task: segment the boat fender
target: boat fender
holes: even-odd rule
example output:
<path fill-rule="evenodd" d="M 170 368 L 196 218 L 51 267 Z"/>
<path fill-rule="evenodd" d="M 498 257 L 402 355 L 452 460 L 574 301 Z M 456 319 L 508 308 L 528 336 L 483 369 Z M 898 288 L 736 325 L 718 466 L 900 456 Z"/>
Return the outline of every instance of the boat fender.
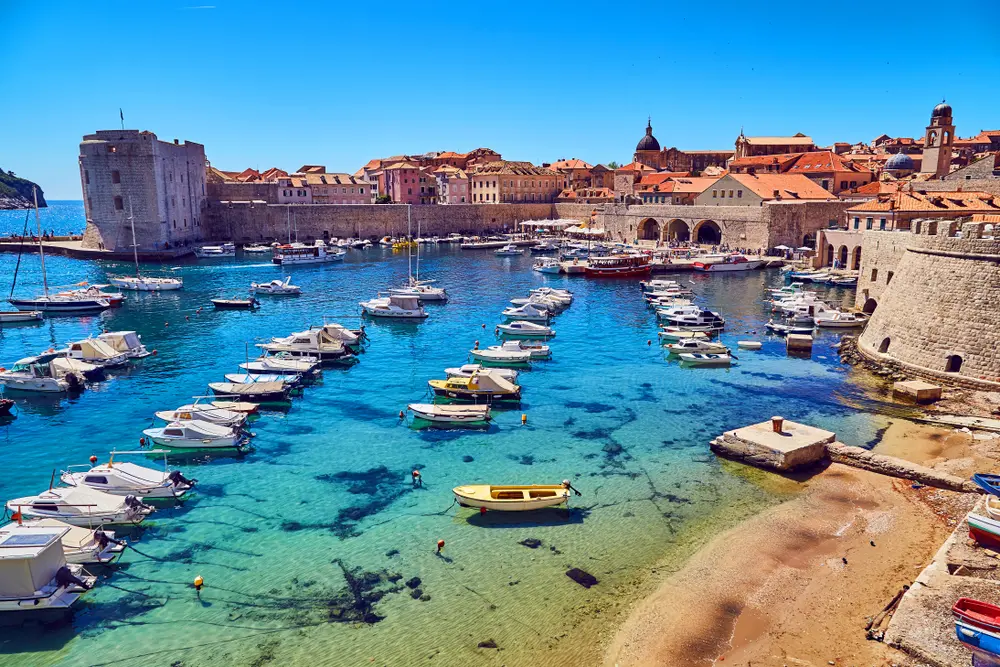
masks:
<path fill-rule="evenodd" d="M 67 566 L 62 566 L 57 571 L 55 577 L 57 585 L 63 587 L 67 587 L 70 585 L 76 585 L 86 590 L 90 590 L 91 587 L 82 580 L 75 576 Z"/>
<path fill-rule="evenodd" d="M 404 419 L 405 418 L 405 414 L 403 410 L 400 410 L 398 416 L 400 420 Z"/>
<path fill-rule="evenodd" d="M 421 474 L 419 470 L 413 470 L 411 474 L 412 482 L 414 487 L 422 486 Z"/>
<path fill-rule="evenodd" d="M 124 502 L 129 509 L 136 510 L 147 510 L 152 511 L 155 509 L 150 505 L 140 502 L 137 497 L 133 495 L 125 495 Z"/>
<path fill-rule="evenodd" d="M 146 442 L 144 437 L 142 437 L 139 439 L 139 443 L 140 447 L 145 447 Z"/>
<path fill-rule="evenodd" d="M 651 339 L 649 340 L 647 340 L 647 345 L 650 346 L 651 346 Z"/>
<path fill-rule="evenodd" d="M 97 463 L 98 459 L 98 457 L 92 454 L 89 458 L 90 463 L 93 465 Z"/>
<path fill-rule="evenodd" d="M 169 322 L 165 322 L 164 325 L 164 327 L 169 327 Z"/>
<path fill-rule="evenodd" d="M 484 506 L 480 506 L 479 509 L 480 514 L 483 515 L 487 513 L 487 508 Z"/>
<path fill-rule="evenodd" d="M 473 350 L 474 349 L 478 350 L 479 348 L 479 341 L 477 340 L 476 339 Z"/>

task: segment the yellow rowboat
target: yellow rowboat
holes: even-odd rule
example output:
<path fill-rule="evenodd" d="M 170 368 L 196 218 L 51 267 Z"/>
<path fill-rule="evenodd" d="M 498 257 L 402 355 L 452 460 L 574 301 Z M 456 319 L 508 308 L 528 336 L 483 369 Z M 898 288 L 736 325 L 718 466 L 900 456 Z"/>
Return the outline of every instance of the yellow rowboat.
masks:
<path fill-rule="evenodd" d="M 556 485 L 468 485 L 456 487 L 453 490 L 457 502 L 462 506 L 483 508 L 502 511 L 528 511 L 546 508 L 568 503 L 571 492 L 568 482 Z"/>

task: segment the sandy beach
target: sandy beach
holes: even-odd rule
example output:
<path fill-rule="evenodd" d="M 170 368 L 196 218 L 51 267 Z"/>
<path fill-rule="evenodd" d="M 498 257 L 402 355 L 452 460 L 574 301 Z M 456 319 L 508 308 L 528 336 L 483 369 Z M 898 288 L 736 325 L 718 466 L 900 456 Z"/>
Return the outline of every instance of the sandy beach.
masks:
<path fill-rule="evenodd" d="M 865 625 L 903 586 L 911 583 L 952 529 L 952 505 L 963 505 L 961 494 L 914 487 L 908 482 L 834 464 L 802 483 L 801 494 L 719 535 L 699 551 L 680 570 L 667 577 L 653 594 L 638 604 L 606 648 L 605 666 L 669 665 L 679 667 L 714 665 L 874 665 L 907 664 L 904 656 L 881 643 L 865 640 Z M 964 474 L 981 460 L 969 433 L 898 421 L 891 423 L 875 451 L 933 465 L 949 458 L 948 472 Z"/>

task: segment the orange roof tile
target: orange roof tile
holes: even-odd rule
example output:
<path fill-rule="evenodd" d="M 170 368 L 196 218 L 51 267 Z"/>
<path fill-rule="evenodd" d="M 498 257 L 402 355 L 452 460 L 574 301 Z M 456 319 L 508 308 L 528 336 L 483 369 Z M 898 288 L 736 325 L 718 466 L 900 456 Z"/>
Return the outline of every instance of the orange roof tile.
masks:
<path fill-rule="evenodd" d="M 935 192 L 918 190 L 908 187 L 894 192 L 879 194 L 876 198 L 849 208 L 847 212 L 877 212 L 884 211 L 969 213 L 980 212 L 1000 212 L 1000 197 L 989 193 L 976 191 Z"/>
<path fill-rule="evenodd" d="M 808 178 L 800 174 L 738 174 L 732 173 L 728 176 L 759 196 L 764 199 L 775 199 L 775 192 L 781 199 L 804 200 L 820 200 L 833 199 L 833 195 Z"/>
<path fill-rule="evenodd" d="M 584 161 L 576 158 L 574 158 L 567 160 L 561 160 L 552 163 L 549 168 L 554 170 L 565 169 L 591 169 L 592 166 Z"/>

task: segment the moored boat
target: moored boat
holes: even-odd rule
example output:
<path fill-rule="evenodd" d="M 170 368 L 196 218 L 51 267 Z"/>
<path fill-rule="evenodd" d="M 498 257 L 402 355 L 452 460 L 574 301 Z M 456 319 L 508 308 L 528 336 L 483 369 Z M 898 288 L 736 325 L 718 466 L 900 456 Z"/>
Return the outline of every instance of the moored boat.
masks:
<path fill-rule="evenodd" d="M 646 255 L 613 255 L 605 257 L 591 257 L 584 272 L 587 277 L 633 277 L 650 275 L 651 270 L 650 257 Z"/>
<path fill-rule="evenodd" d="M 193 253 L 200 258 L 210 258 L 235 257 L 236 251 L 235 245 L 229 242 L 216 245 L 208 245 L 195 248 Z"/>
<path fill-rule="evenodd" d="M 716 273 L 723 272 L 745 271 L 754 270 L 763 267 L 767 262 L 764 260 L 749 260 L 745 256 L 737 254 L 732 254 L 723 258 L 721 262 L 694 262 L 693 267 L 699 271 Z"/>
<path fill-rule="evenodd" d="M 238 384 L 226 382 L 215 382 L 208 385 L 210 389 L 215 395 L 238 399 L 242 402 L 262 403 L 283 402 L 287 401 L 291 387 L 282 382 L 275 382 L 244 384 Z"/>
<path fill-rule="evenodd" d="M 117 352 L 126 354 L 129 359 L 140 359 L 152 355 L 142 343 L 140 335 L 134 331 L 114 331 L 112 332 L 106 332 L 98 335 L 97 339 L 105 343 Z"/>
<path fill-rule="evenodd" d="M 389 297 L 376 298 L 360 303 L 364 315 L 378 318 L 401 319 L 425 319 L 427 315 L 418 297 L 412 296 L 390 295 Z"/>
<path fill-rule="evenodd" d="M 274 279 L 265 283 L 252 282 L 250 290 L 251 294 L 261 294 L 281 296 L 301 295 L 301 287 L 291 284 L 291 276 L 287 276 L 284 280 Z"/>
<path fill-rule="evenodd" d="M 227 448 L 237 448 L 242 443 L 244 436 L 232 428 L 201 421 L 191 420 L 172 422 L 163 427 L 144 429 L 143 434 L 150 440 L 158 445 L 177 448 L 204 449 Z"/>
<path fill-rule="evenodd" d="M 560 260 L 550 257 L 543 257 L 534 263 L 532 267 L 533 270 L 540 273 L 553 274 L 557 274 L 561 272 L 562 269 Z"/>
<path fill-rule="evenodd" d="M 210 300 L 216 310 L 254 310 L 261 304 L 255 298 L 245 299 L 234 298 L 232 299 L 223 299 L 219 298 Z"/>
<path fill-rule="evenodd" d="M 496 328 L 497 332 L 505 336 L 513 338 L 551 338 L 555 336 L 555 331 L 550 327 L 532 322 L 516 320 L 506 324 L 499 324 Z"/>
<path fill-rule="evenodd" d="M 9 324 L 31 322 L 35 323 L 40 322 L 44 319 L 44 314 L 40 311 L 27 311 L 18 310 L 14 311 L 0 311 L 0 325 L 5 324 Z"/>
<path fill-rule="evenodd" d="M 455 424 L 472 424 L 489 422 L 491 418 L 491 408 L 487 405 L 446 405 L 413 403 L 408 405 L 407 409 L 413 413 L 415 417 L 429 422 Z"/>
<path fill-rule="evenodd" d="M 0 530 L 0 612 L 17 612 L 70 609 L 80 596 L 96 584 L 96 577 L 85 572 L 80 564 L 68 564 L 63 551 L 62 539 L 70 532 L 68 527 L 11 524 Z"/>
<path fill-rule="evenodd" d="M 680 362 L 690 366 L 709 367 L 727 367 L 731 365 L 731 355 L 727 354 L 701 353 L 683 353 L 679 355 Z"/>
<path fill-rule="evenodd" d="M 692 331 L 687 330 L 676 327 L 666 327 L 657 333 L 661 341 L 678 341 L 687 339 L 708 340 L 710 337 L 708 332 Z"/>
<path fill-rule="evenodd" d="M 714 342 L 702 339 L 693 339 L 689 338 L 663 346 L 668 350 L 670 355 L 680 355 L 683 353 L 705 353 L 724 354 L 728 352 L 728 347 L 722 343 Z"/>
<path fill-rule="evenodd" d="M 0 543 L 5 535 L 19 532 L 18 526 L 33 528 L 45 528 L 65 531 L 61 539 L 64 559 L 70 564 L 107 564 L 114 560 L 125 548 L 125 543 L 115 539 L 115 532 L 100 528 L 94 529 L 73 525 L 54 519 L 33 519 L 25 521 L 23 519 L 19 522 L 13 522 L 0 528 Z"/>
<path fill-rule="evenodd" d="M 508 401 L 519 401 L 521 388 L 488 369 L 484 369 L 468 378 L 456 377 L 440 380 L 430 380 L 428 384 L 436 395 L 448 398 L 477 402 Z"/>
<path fill-rule="evenodd" d="M 317 240 L 312 246 L 300 243 L 283 244 L 273 248 L 272 262 L 279 265 L 314 264 L 341 261 L 345 258 L 347 252 L 336 247 L 328 247 L 323 240 Z"/>
<path fill-rule="evenodd" d="M 857 328 L 865 326 L 868 320 L 867 316 L 858 313 L 837 311 L 825 311 L 816 314 L 813 318 L 816 326 L 823 328 Z"/>
<path fill-rule="evenodd" d="M 51 488 L 39 494 L 14 499 L 7 502 L 6 506 L 12 513 L 19 512 L 24 518 L 53 518 L 75 526 L 97 527 L 103 525 L 124 524 L 140 524 L 154 509 L 139 501 L 134 495 L 120 496 L 108 494 L 85 486 L 71 486 Z"/>
<path fill-rule="evenodd" d="M 116 351 L 112 346 L 98 338 L 90 338 L 70 343 L 67 348 L 69 358 L 78 360 L 101 367 L 116 367 L 124 365 L 129 361 L 128 353 Z"/>
<path fill-rule="evenodd" d="M 485 367 L 480 364 L 465 364 L 459 367 L 446 368 L 445 373 L 447 378 L 458 377 L 463 377 L 467 378 L 487 367 Z M 506 368 L 489 368 L 490 371 L 507 380 L 512 383 L 516 383 L 519 374 L 517 370 Z"/>
<path fill-rule="evenodd" d="M 571 494 L 569 482 L 560 484 L 548 485 L 466 485 L 455 487 L 453 491 L 457 502 L 464 507 L 484 508 L 488 510 L 505 511 L 529 511 L 552 507 L 568 503 Z"/>
<path fill-rule="evenodd" d="M 196 481 L 187 479 L 178 470 L 168 471 L 164 455 L 164 467 L 162 471 L 127 462 L 115 461 L 115 456 L 130 454 L 138 454 L 147 455 L 156 451 L 144 450 L 137 452 L 111 452 L 107 463 L 75 466 L 70 466 L 60 473 L 61 482 L 71 486 L 84 486 L 113 495 L 133 495 L 145 498 L 176 498 L 182 496 L 195 485 Z"/>
<path fill-rule="evenodd" d="M 201 403 L 182 405 L 174 410 L 158 411 L 154 414 L 157 418 L 167 422 L 202 421 L 234 429 L 242 427 L 246 422 L 246 411 L 240 411 L 227 407 L 220 408 L 211 403 Z"/>
<path fill-rule="evenodd" d="M 509 321 L 522 321 L 546 324 L 550 321 L 551 314 L 548 309 L 538 304 L 528 303 L 519 306 L 507 308 L 500 314 Z"/>
<path fill-rule="evenodd" d="M 508 244 L 494 251 L 494 256 L 519 256 L 524 254 L 524 250 L 519 248 L 516 245 Z"/>

